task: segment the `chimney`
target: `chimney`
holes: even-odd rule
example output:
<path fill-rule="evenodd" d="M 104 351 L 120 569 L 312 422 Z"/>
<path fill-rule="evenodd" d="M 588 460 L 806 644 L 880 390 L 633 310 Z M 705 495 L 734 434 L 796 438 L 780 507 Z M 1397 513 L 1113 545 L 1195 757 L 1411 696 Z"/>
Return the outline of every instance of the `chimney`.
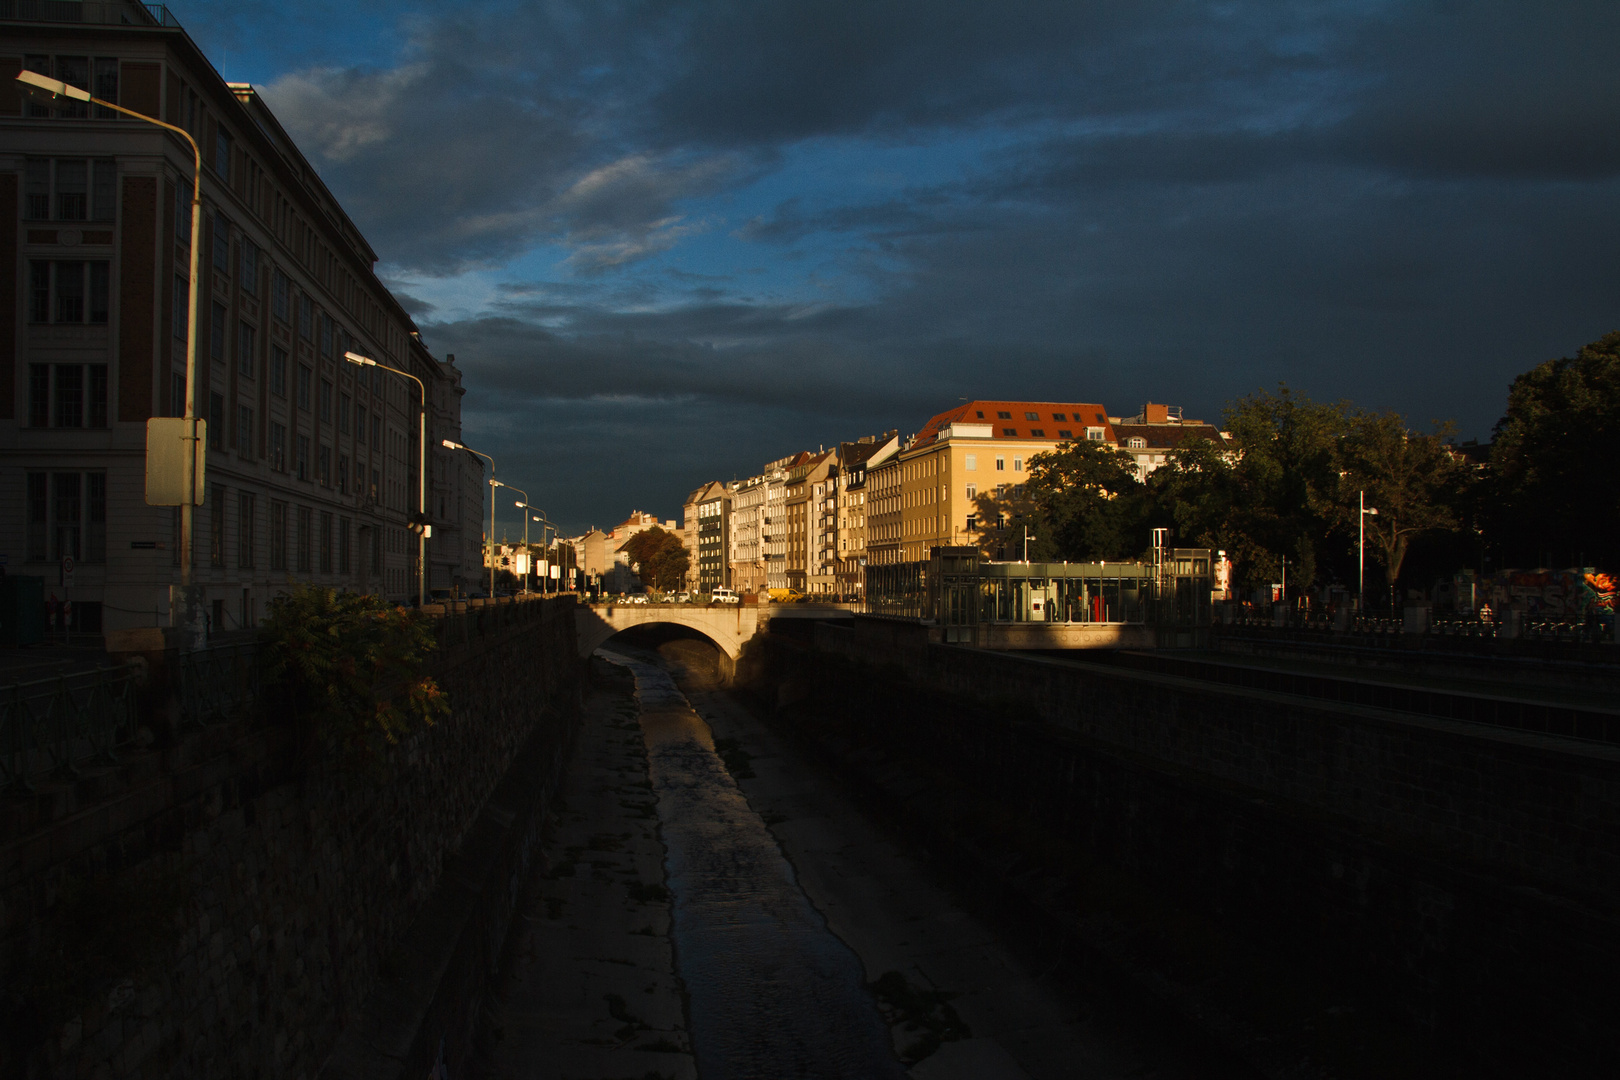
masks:
<path fill-rule="evenodd" d="M 1163 424 L 1169 421 L 1169 407 L 1161 404 L 1146 403 L 1143 409 L 1143 419 L 1146 424 Z"/>

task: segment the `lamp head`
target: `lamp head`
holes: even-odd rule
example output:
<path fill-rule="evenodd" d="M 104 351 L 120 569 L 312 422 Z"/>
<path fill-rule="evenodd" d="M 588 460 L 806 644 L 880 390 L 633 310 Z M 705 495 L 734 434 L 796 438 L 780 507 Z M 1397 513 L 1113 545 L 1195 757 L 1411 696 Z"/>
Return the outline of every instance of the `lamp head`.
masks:
<path fill-rule="evenodd" d="M 449 439 L 442 439 L 442 445 L 446 448 L 456 450 L 466 449 L 463 445 Z"/>
<path fill-rule="evenodd" d="M 33 101 L 43 105 L 54 105 L 64 100 L 73 100 L 87 102 L 93 100 L 89 92 L 37 73 L 23 70 L 16 77 L 18 89 Z"/>
<path fill-rule="evenodd" d="M 344 355 L 345 360 L 360 366 L 377 366 L 377 362 L 373 358 L 366 357 L 351 351 L 347 351 Z"/>

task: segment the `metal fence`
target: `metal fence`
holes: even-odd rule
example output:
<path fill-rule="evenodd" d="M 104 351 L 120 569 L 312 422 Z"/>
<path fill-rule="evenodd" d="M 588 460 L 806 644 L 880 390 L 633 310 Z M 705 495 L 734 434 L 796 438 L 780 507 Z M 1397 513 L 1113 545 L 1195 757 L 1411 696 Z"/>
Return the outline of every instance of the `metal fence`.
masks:
<path fill-rule="evenodd" d="M 179 655 L 177 687 L 181 724 L 193 726 L 218 722 L 243 715 L 257 701 L 263 684 L 261 651 L 257 642 L 217 646 Z"/>
<path fill-rule="evenodd" d="M 134 741 L 138 724 L 135 688 L 137 673 L 129 665 L 61 675 L 0 688 L 0 791 L 30 790 L 35 780 L 48 774 L 66 780 L 78 774 L 80 766 L 93 762 L 116 763 L 119 750 Z"/>
<path fill-rule="evenodd" d="M 138 8 L 121 0 L 0 0 L 0 19 L 39 22 L 109 25 L 140 25 L 178 28 L 180 24 L 164 4 L 143 3 Z"/>

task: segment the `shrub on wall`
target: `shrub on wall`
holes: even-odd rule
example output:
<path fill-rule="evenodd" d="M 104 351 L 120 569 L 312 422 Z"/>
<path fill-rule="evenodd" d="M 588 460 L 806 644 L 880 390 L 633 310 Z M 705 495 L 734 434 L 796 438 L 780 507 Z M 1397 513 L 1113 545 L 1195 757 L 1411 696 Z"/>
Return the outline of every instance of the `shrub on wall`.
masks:
<path fill-rule="evenodd" d="M 275 598 L 262 629 L 269 679 L 299 722 L 306 724 L 319 742 L 364 757 L 449 713 L 449 700 L 433 678 L 421 671 L 437 646 L 428 620 L 374 596 L 309 586 Z"/>

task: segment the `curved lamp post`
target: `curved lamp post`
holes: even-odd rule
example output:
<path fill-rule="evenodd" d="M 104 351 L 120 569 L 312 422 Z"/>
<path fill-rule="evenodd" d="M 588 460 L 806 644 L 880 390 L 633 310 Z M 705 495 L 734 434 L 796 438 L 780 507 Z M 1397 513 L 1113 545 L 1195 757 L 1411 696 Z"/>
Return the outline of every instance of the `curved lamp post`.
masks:
<path fill-rule="evenodd" d="M 524 522 L 525 571 L 523 581 L 523 592 L 525 596 L 529 591 L 528 584 L 532 560 L 532 556 L 528 548 L 528 518 L 525 514 Z M 492 485 L 506 487 L 523 495 L 525 500 L 528 498 L 527 493 L 513 485 L 497 481 L 492 481 Z M 526 504 L 520 501 L 515 505 L 522 506 Z"/>
<path fill-rule="evenodd" d="M 180 569 L 182 593 L 182 626 L 186 648 L 194 647 L 197 643 L 191 640 L 195 624 L 190 588 L 193 576 L 193 511 L 196 504 L 195 489 L 196 447 L 195 378 L 199 289 L 198 285 L 199 267 L 201 154 L 195 139 L 184 129 L 156 118 L 95 97 L 87 91 L 31 71 L 22 71 L 15 78 L 17 89 L 36 103 L 50 105 L 66 100 L 90 103 L 160 127 L 184 138 L 193 150 L 194 168 L 191 207 L 189 281 L 183 422 L 193 452 L 185 455 L 184 500 L 180 505 Z"/>
<path fill-rule="evenodd" d="M 497 482 L 494 478 L 495 464 L 492 457 L 458 442 L 443 438 L 442 445 L 448 449 L 465 451 L 484 458 L 490 462 L 490 521 L 489 544 L 490 580 L 489 598 L 492 602 L 495 598 L 495 564 L 494 531 L 495 518 L 494 491 Z"/>
<path fill-rule="evenodd" d="M 409 373 L 348 350 L 344 355 L 347 361 L 362 367 L 374 367 L 401 375 L 417 383 L 421 397 L 421 407 L 419 413 L 419 457 L 418 520 L 413 529 L 418 536 L 418 611 L 422 610 L 425 605 L 426 540 L 430 533 L 430 527 L 427 523 L 425 500 L 425 386 L 421 379 Z"/>

